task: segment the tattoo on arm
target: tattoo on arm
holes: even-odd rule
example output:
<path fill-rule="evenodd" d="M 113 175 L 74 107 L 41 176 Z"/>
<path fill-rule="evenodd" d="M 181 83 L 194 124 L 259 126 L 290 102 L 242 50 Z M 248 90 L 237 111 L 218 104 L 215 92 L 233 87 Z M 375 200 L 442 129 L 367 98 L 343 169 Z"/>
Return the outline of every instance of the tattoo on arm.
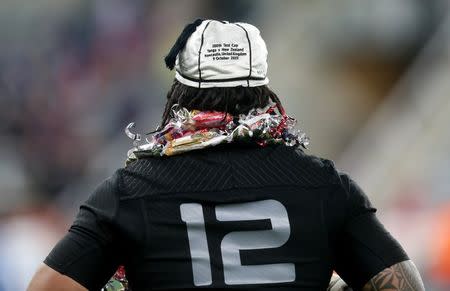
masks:
<path fill-rule="evenodd" d="M 408 260 L 391 266 L 391 267 L 385 269 L 376 275 L 363 287 L 362 291 L 385 291 L 389 290 L 410 291 L 425 291 L 423 283 L 419 273 L 416 267 L 412 261 Z"/>

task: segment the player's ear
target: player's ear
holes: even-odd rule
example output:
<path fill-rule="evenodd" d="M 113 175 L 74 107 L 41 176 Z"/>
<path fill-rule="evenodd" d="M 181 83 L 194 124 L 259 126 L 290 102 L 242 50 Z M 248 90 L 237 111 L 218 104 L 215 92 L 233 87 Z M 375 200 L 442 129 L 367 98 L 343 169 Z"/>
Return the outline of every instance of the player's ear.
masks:
<path fill-rule="evenodd" d="M 171 70 L 173 70 L 176 61 L 176 57 L 180 51 L 184 48 L 188 39 L 196 29 L 202 22 L 204 20 L 200 19 L 198 19 L 194 21 L 194 22 L 187 25 L 185 27 L 178 38 L 173 46 L 164 60 L 167 67 Z"/>

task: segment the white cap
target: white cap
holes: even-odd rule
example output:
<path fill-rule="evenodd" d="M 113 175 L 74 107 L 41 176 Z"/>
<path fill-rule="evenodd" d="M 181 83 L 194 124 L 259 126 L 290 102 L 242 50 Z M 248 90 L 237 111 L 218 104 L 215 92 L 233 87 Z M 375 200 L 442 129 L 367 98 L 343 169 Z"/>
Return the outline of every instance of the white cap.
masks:
<path fill-rule="evenodd" d="M 268 84 L 267 71 L 267 50 L 265 42 L 260 35 L 260 31 L 254 26 L 246 23 L 230 23 L 225 21 L 209 20 L 204 20 L 196 29 L 188 39 L 185 46 L 179 53 L 176 58 L 175 68 L 176 70 L 176 79 L 186 85 L 199 88 L 224 87 L 234 87 L 238 86 L 253 87 Z"/>

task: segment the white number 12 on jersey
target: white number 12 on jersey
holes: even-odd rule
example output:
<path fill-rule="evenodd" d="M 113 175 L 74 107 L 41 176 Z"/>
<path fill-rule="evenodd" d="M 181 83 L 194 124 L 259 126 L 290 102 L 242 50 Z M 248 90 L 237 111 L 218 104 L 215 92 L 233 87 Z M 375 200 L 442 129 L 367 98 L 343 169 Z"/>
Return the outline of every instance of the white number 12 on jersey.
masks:
<path fill-rule="evenodd" d="M 217 220 L 222 221 L 242 221 L 270 219 L 273 228 L 269 230 L 241 231 L 234 231 L 225 235 L 221 242 L 221 250 L 225 282 L 227 285 L 248 284 L 260 284 L 290 282 L 295 281 L 295 264 L 287 263 L 252 265 L 241 265 L 239 250 L 245 250 L 274 248 L 281 247 L 290 237 L 290 226 L 286 208 L 278 201 L 270 199 L 261 201 L 233 204 L 218 205 L 215 209 Z M 194 286 L 204 286 L 212 284 L 212 278 L 210 260 L 202 205 L 197 203 L 185 203 L 180 205 L 181 218 L 186 223 L 192 263 L 194 282 Z"/>

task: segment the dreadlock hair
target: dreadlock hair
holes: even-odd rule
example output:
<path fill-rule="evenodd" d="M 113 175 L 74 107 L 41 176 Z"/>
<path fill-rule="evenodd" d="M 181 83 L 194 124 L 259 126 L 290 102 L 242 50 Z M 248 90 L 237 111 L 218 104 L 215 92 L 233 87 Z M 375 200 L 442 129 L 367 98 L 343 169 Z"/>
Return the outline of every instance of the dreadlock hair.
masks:
<path fill-rule="evenodd" d="M 163 128 L 169 121 L 171 117 L 172 107 L 176 104 L 189 110 L 214 111 L 226 112 L 234 116 L 241 114 L 247 114 L 251 109 L 258 108 L 262 108 L 268 105 L 271 101 L 275 103 L 281 114 L 286 114 L 277 95 L 266 85 L 254 87 L 245 87 L 241 86 L 235 87 L 224 87 L 202 88 L 191 87 L 183 84 L 175 79 L 167 95 L 167 100 L 162 118 L 160 128 Z"/>

